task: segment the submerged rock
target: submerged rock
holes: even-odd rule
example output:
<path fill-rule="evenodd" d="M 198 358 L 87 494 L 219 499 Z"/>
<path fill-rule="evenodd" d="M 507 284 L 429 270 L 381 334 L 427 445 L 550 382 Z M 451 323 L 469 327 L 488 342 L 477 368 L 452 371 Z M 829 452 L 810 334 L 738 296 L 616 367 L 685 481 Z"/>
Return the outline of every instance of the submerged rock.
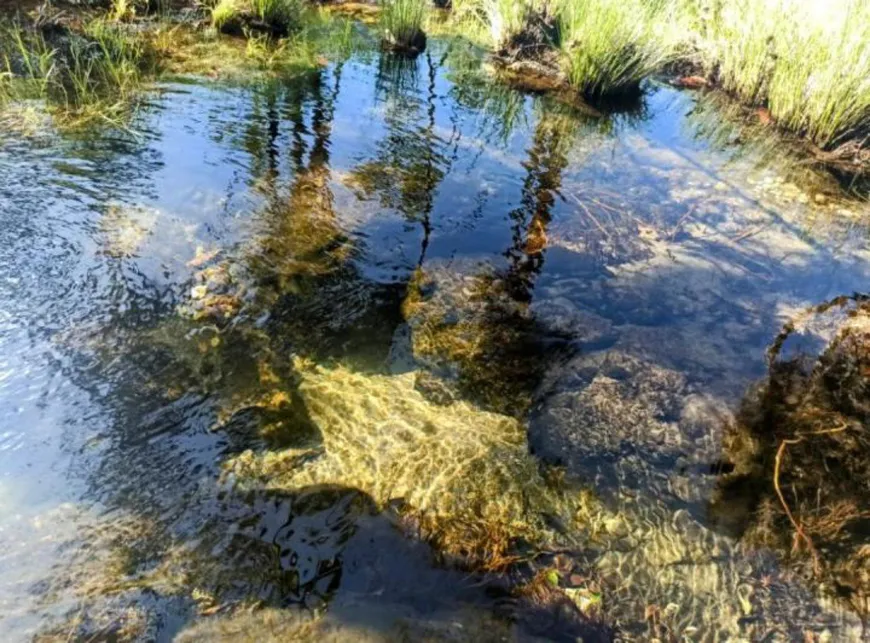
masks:
<path fill-rule="evenodd" d="M 553 464 L 565 467 L 568 474 L 592 483 L 606 497 L 615 498 L 623 494 L 670 498 L 677 506 L 704 498 L 704 485 L 688 481 L 718 456 L 716 434 L 726 411 L 712 400 L 693 392 L 682 374 L 617 350 L 581 355 L 548 374 L 542 401 L 533 412 L 529 429 L 530 443 L 535 454 Z"/>
<path fill-rule="evenodd" d="M 759 415 L 752 435 L 745 428 L 746 415 L 737 423 L 723 401 L 704 393 L 681 371 L 664 366 L 667 360 L 643 358 L 641 347 L 619 339 L 613 346 L 574 358 L 546 373 L 529 424 L 529 442 L 536 455 L 592 486 L 608 508 L 590 526 L 592 546 L 573 555 L 593 576 L 603 595 L 602 614 L 607 621 L 621 623 L 620 637 L 630 640 L 683 636 L 756 639 L 775 629 L 787 633 L 786 638 L 837 631 L 848 640 L 860 625 L 820 598 L 813 587 L 789 572 L 770 545 L 784 554 L 792 545 L 793 528 L 777 509 L 771 477 L 775 443 L 756 432 L 770 430 L 771 414 Z M 834 556 L 830 563 L 837 589 L 854 597 L 863 597 L 867 557 L 851 529 L 861 529 L 867 474 L 856 474 L 847 488 L 838 486 L 845 461 L 846 471 L 862 471 L 867 457 L 843 458 L 862 439 L 846 431 L 789 447 L 790 466 L 801 466 L 782 481 L 806 500 L 800 515 L 828 528 L 843 520 L 842 539 L 825 541 L 825 557 L 854 542 L 845 558 Z M 856 319 L 808 373 L 790 381 L 775 397 L 795 413 L 814 380 L 824 384 L 826 402 L 857 419 L 867 410 L 862 347 L 868 345 Z M 844 513 L 845 503 L 810 510 L 809 503 L 830 493 L 858 508 Z M 721 528 L 724 514 L 746 534 L 741 538 Z M 800 605 L 801 618 L 794 617 L 794 605 Z"/>
<path fill-rule="evenodd" d="M 558 516 L 566 524 L 575 520 L 583 494 L 560 489 L 544 478 L 536 459 L 529 455 L 524 426 L 510 417 L 479 410 L 465 402 L 442 400 L 432 402 L 418 390 L 415 372 L 392 376 L 359 374 L 341 367 L 301 369 L 300 394 L 315 425 L 321 430 L 323 442 L 316 452 L 300 448 L 259 454 L 247 452 L 231 460 L 226 467 L 237 480 L 266 481 L 274 488 L 291 489 L 309 485 L 340 484 L 360 489 L 372 496 L 381 508 L 398 499 L 410 529 L 435 545 L 446 557 L 474 567 L 498 567 L 510 560 L 514 540 L 521 539 L 544 546 L 556 538 L 545 516 Z"/>

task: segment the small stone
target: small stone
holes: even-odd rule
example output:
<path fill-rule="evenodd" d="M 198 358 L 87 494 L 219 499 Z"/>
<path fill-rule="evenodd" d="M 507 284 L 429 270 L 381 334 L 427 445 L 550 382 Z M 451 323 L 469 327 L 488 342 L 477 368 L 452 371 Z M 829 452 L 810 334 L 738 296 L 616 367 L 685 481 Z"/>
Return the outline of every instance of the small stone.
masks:
<path fill-rule="evenodd" d="M 580 587 L 585 583 L 586 579 L 585 577 L 579 574 L 571 574 L 568 580 L 570 587 Z"/>
<path fill-rule="evenodd" d="M 814 195 L 814 199 L 815 203 L 820 204 L 825 204 L 827 201 L 827 197 L 822 193 L 817 193 Z"/>
<path fill-rule="evenodd" d="M 208 291 L 206 285 L 199 285 L 191 288 L 191 298 L 195 300 L 201 299 L 205 297 Z"/>

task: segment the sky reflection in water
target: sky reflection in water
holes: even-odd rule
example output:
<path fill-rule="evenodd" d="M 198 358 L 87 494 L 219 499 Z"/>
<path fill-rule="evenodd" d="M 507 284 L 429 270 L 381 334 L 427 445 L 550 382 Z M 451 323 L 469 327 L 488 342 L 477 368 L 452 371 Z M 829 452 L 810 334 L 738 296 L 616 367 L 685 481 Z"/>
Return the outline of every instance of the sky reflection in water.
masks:
<path fill-rule="evenodd" d="M 694 95 L 655 88 L 640 113 L 597 120 L 466 77 L 457 85 L 459 54 L 438 42 L 416 61 L 353 59 L 291 82 L 244 88 L 191 84 L 169 86 L 129 135 L 104 134 L 90 139 L 28 136 L 9 130 L 0 141 L 0 303 L 0 627 L 16 640 L 78 605 L 63 582 L 83 584 L 81 547 L 89 542 L 129 579 L 209 549 L 217 563 L 198 561 L 184 573 L 208 575 L 222 601 L 258 597 L 271 606 L 332 600 L 338 620 L 384 629 L 397 617 L 443 619 L 465 612 L 481 623 L 494 605 L 462 575 L 432 568 L 425 546 L 399 538 L 387 519 L 370 517 L 372 498 L 341 487 L 242 493 L 220 475 L 222 464 L 248 449 L 261 453 L 319 440 L 319 427 L 293 404 L 270 407 L 261 399 L 300 381 L 292 355 L 370 373 L 430 372 L 439 394 L 529 422 L 534 451 L 601 487 L 632 486 L 663 511 L 687 510 L 702 523 L 713 480 L 676 465 L 716 461 L 723 429 L 706 422 L 701 435 L 685 435 L 686 399 L 728 415 L 751 382 L 765 374 L 764 350 L 784 323 L 805 307 L 866 287 L 870 257 L 856 214 L 862 206 L 836 200 L 836 186 L 822 175 L 800 174 L 762 146 L 739 145 L 740 131 Z M 661 395 L 656 439 L 603 423 L 577 447 L 578 397 L 598 375 Z M 131 593 L 105 609 L 154 608 L 143 631 L 168 640 L 194 616 L 192 600 L 167 591 Z M 475 348 L 437 343 L 453 329 Z M 808 335 L 802 348 L 817 348 L 819 339 Z M 639 380 L 642 372 L 661 373 L 661 379 Z"/>

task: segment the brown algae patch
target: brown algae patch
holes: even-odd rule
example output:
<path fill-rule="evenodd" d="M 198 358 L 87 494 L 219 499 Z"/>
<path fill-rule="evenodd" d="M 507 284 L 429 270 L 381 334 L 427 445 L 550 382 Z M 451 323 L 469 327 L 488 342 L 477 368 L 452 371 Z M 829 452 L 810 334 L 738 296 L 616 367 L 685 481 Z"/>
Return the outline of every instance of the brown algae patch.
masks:
<path fill-rule="evenodd" d="M 519 273 L 500 274 L 485 267 L 435 266 L 415 272 L 401 310 L 409 326 L 413 358 L 427 370 L 453 381 L 463 395 L 488 409 L 521 418 L 531 406 L 534 389 L 544 373 L 552 353 L 540 344 L 539 335 L 527 301 L 522 301 L 526 275 Z"/>
<path fill-rule="evenodd" d="M 108 257 L 119 258 L 132 257 L 138 254 L 139 249 L 151 235 L 157 223 L 159 216 L 154 210 L 140 207 L 127 208 L 118 205 L 109 206 L 99 223 L 100 232 L 103 239 L 104 252 Z"/>
<path fill-rule="evenodd" d="M 536 459 L 529 454 L 524 427 L 513 418 L 481 410 L 463 401 L 442 405 L 431 403 L 415 387 L 415 374 L 390 375 L 365 375 L 340 367 L 300 367 L 299 393 L 313 422 L 318 426 L 324 443 L 317 450 L 297 449 L 260 453 L 248 451 L 230 460 L 224 468 L 241 483 L 259 483 L 285 489 L 324 484 L 338 484 L 364 490 L 382 507 L 400 500 L 403 513 L 423 538 L 435 544 L 442 553 L 478 568 L 499 567 L 510 560 L 513 539 L 520 538 L 543 547 L 555 537 L 544 516 L 558 516 L 568 524 L 575 522 L 588 499 L 581 493 L 564 491 L 546 479 Z"/>

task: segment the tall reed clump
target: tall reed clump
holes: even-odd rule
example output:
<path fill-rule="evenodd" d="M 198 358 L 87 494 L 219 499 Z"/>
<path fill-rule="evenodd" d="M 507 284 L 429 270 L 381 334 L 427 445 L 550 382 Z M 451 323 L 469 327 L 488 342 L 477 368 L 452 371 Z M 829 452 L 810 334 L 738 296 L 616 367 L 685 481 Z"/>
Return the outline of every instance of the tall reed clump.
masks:
<path fill-rule="evenodd" d="M 96 102 L 127 102 L 142 85 L 143 74 L 152 62 L 143 41 L 120 28 L 102 20 L 96 20 L 85 26 L 84 38 L 71 40 L 66 72 L 59 77 L 59 85 L 68 104 L 74 107 Z"/>
<path fill-rule="evenodd" d="M 267 32 L 274 36 L 285 37 L 300 25 L 304 8 L 304 0 L 219 0 L 212 9 L 211 15 L 214 26 L 224 32 L 240 35 L 246 32 Z"/>
<path fill-rule="evenodd" d="M 390 49 L 410 53 L 418 53 L 426 47 L 426 38 L 423 27 L 428 11 L 428 5 L 426 0 L 382 0 L 382 9 L 380 19 L 384 46 Z"/>
<path fill-rule="evenodd" d="M 665 6 L 664 2 L 644 0 L 563 0 L 558 9 L 563 69 L 570 83 L 588 97 L 595 98 L 636 92 L 644 78 L 658 71 L 672 59 L 672 44 L 657 36 L 655 26 L 661 22 Z"/>
<path fill-rule="evenodd" d="M 499 52 L 506 52 L 516 49 L 513 44 L 531 30 L 535 29 L 542 22 L 542 18 L 548 16 L 553 3 L 549 0 L 453 0 L 453 21 L 457 24 L 464 24 L 475 32 L 481 32 L 487 44 Z M 522 57 L 524 52 L 517 52 Z"/>
<path fill-rule="evenodd" d="M 497 50 L 505 48 L 511 40 L 523 32 L 530 19 L 533 12 L 532 3 L 526 0 L 483 0 L 481 7 L 493 43 Z"/>
<path fill-rule="evenodd" d="M 833 148 L 853 138 L 870 136 L 870 0 L 832 0 L 823 6 L 794 0 L 719 0 L 698 11 L 696 42 L 701 65 L 721 86 L 751 105 L 766 106 L 774 119 L 782 126 L 805 136 L 821 148 Z M 704 0 L 692 0 L 698 5 Z"/>
<path fill-rule="evenodd" d="M 94 20 L 84 26 L 82 33 L 68 32 L 54 44 L 50 44 L 40 30 L 14 25 L 7 25 L 1 28 L 0 57 L 3 66 L 0 75 L 0 96 L 10 99 L 43 98 L 51 105 L 83 117 L 92 116 L 110 117 L 128 106 L 154 62 L 143 40 L 119 27 L 103 20 Z"/>
<path fill-rule="evenodd" d="M 48 46 L 43 36 L 37 32 L 28 32 L 14 24 L 2 24 L 0 28 L 0 98 L 3 102 L 43 97 L 47 95 L 51 78 L 56 69 L 56 51 Z"/>

